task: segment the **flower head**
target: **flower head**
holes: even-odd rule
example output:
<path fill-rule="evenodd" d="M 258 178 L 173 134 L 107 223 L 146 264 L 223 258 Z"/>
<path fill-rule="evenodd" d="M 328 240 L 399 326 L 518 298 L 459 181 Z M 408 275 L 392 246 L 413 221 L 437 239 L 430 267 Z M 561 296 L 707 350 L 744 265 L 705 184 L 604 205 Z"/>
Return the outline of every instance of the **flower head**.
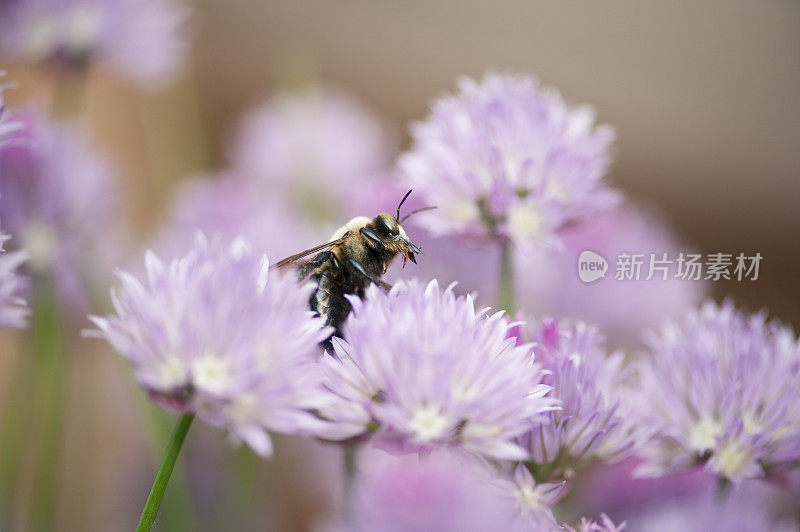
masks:
<path fill-rule="evenodd" d="M 379 530 L 385 532 L 440 531 L 445 532 L 482 531 L 495 529 L 519 531 L 532 530 L 523 520 L 518 519 L 511 499 L 484 478 L 480 468 L 466 459 L 441 452 L 434 453 L 423 460 L 412 457 L 394 457 L 374 450 L 361 458 L 356 482 L 350 522 L 336 529 L 363 532 Z"/>
<path fill-rule="evenodd" d="M 185 53 L 185 43 L 182 31 L 187 15 L 185 8 L 176 0 L 7 0 L 0 3 L 0 52 L 7 56 L 33 61 L 51 61 L 70 68 L 80 68 L 97 60 L 124 76 L 147 86 L 158 85 L 170 79 L 175 73 Z"/>
<path fill-rule="evenodd" d="M 27 279 L 20 275 L 18 269 L 28 256 L 22 251 L 7 253 L 2 245 L 11 237 L 0 230 L 0 327 L 24 327 L 29 313 L 25 300 L 22 296 L 27 284 Z"/>
<path fill-rule="evenodd" d="M 423 195 L 427 204 L 436 205 L 438 209 L 419 214 L 417 220 L 435 234 L 455 233 L 485 239 L 511 239 L 518 242 L 547 242 L 555 239 L 554 232 L 570 222 L 590 217 L 611 207 L 619 198 L 603 181 L 610 159 L 609 148 L 614 138 L 613 130 L 606 126 L 594 127 L 594 111 L 587 106 L 571 107 L 553 89 L 542 89 L 536 80 L 522 75 L 487 74 L 480 83 L 465 77 L 459 82 L 457 94 L 441 98 L 433 104 L 430 117 L 412 127 L 413 147 L 399 161 L 402 181 Z"/>
<path fill-rule="evenodd" d="M 647 532 L 660 532 L 713 530 L 720 532 L 768 531 L 773 532 L 788 532 L 797 531 L 797 521 L 779 517 L 771 506 L 780 498 L 778 493 L 773 492 L 768 496 L 750 489 L 732 491 L 724 501 L 712 489 L 691 497 L 669 498 L 660 497 L 649 505 L 641 505 L 633 508 L 628 521 L 631 530 Z"/>
<path fill-rule="evenodd" d="M 230 174 L 216 177 L 191 179 L 181 184 L 176 193 L 176 198 L 172 206 L 169 219 L 156 239 L 155 248 L 168 257 L 178 257 L 183 255 L 192 247 L 196 233 L 200 231 L 207 235 L 218 236 L 226 242 L 241 237 L 256 250 L 266 252 L 269 256 L 282 258 L 322 242 L 331 232 L 314 231 L 301 222 L 284 204 L 261 197 L 252 187 Z"/>
<path fill-rule="evenodd" d="M 622 353 L 609 354 L 604 347 L 603 338 L 595 327 L 579 322 L 572 324 L 544 319 L 541 324 L 528 324 L 539 353 L 540 361 L 549 372 L 544 381 L 553 388 L 552 395 L 560 401 L 561 408 L 548 413 L 547 418 L 517 440 L 531 454 L 530 465 L 540 476 L 536 478 L 541 482 L 549 482 L 571 478 L 577 470 L 593 461 L 612 461 L 622 457 L 636 444 L 637 432 L 630 418 L 622 411 L 621 404 L 627 384 L 628 373 L 624 370 Z"/>
<path fill-rule="evenodd" d="M 767 322 L 764 314 L 748 315 L 736 310 L 729 301 L 721 306 L 708 302 L 679 322 L 671 322 L 649 340 L 650 357 L 641 363 L 641 392 L 638 401 L 642 409 L 642 423 L 649 423 L 658 434 L 643 451 L 646 462 L 640 474 L 661 474 L 677 468 L 704 464 L 707 468 L 721 477 L 735 481 L 795 468 L 800 464 L 800 347 L 793 331 L 777 322 Z"/>
<path fill-rule="evenodd" d="M 524 465 L 518 464 L 511 474 L 504 475 L 494 481 L 495 485 L 501 488 L 505 493 L 512 500 L 517 513 L 521 518 L 539 530 L 553 530 L 558 529 L 557 522 L 553 514 L 552 508 L 560 498 L 564 495 L 566 486 L 565 482 L 547 483 L 538 483 Z"/>
<path fill-rule="evenodd" d="M 337 90 L 315 87 L 296 93 L 276 96 L 249 114 L 244 120 L 232 151 L 232 163 L 235 174 L 259 188 L 264 197 L 279 197 L 299 214 L 319 222 L 334 222 L 341 225 L 341 220 L 358 215 L 373 216 L 399 201 L 399 195 L 390 182 L 388 168 L 392 153 L 392 146 L 385 129 L 379 120 L 352 98 Z"/>
<path fill-rule="evenodd" d="M 339 423 L 341 436 L 375 434 L 375 443 L 401 451 L 425 451 L 448 446 L 458 446 L 481 455 L 503 459 L 523 459 L 527 453 L 508 440 L 524 432 L 554 406 L 553 401 L 545 396 L 550 387 L 541 384 L 542 372 L 533 361 L 531 346 L 518 346 L 506 335 L 511 325 L 499 312 L 487 317 L 488 308 L 476 311 L 471 297 L 455 297 L 451 287 L 442 291 L 435 280 L 425 286 L 416 281 L 399 283 L 387 294 L 373 286 L 368 289 L 365 301 L 352 297 L 353 311 L 344 328 L 345 341 L 334 338 L 335 353 L 326 359 L 327 388 L 340 399 L 336 407 L 321 414 Z"/>
<path fill-rule="evenodd" d="M 10 143 L 0 150 L 0 218 L 15 238 L 15 243 L 30 255 L 25 268 L 33 273 L 52 277 L 63 306 L 84 312 L 89 305 L 87 291 L 90 281 L 97 284 L 107 269 L 107 263 L 118 250 L 120 222 L 115 210 L 117 195 L 107 162 L 91 153 L 80 129 L 74 125 L 51 125 L 31 112 L 25 119 L 25 128 L 16 134 L 26 138 L 26 142 Z"/>
<path fill-rule="evenodd" d="M 123 356 L 134 364 L 137 379 L 155 402 L 181 412 L 194 413 L 211 424 L 228 427 L 233 436 L 244 440 L 257 452 L 267 456 L 271 451 L 271 443 L 266 431 L 305 432 L 318 428 L 319 421 L 310 411 L 324 405 L 324 396 L 320 393 L 321 373 L 316 363 L 319 353 L 317 344 L 331 334 L 307 308 L 312 286 L 298 286 L 294 279 L 269 271 L 266 258 L 252 252 L 239 240 L 225 248 L 219 241 L 209 243 L 200 235 L 188 256 L 165 264 L 150 252 L 146 257 L 147 276 L 144 282 L 124 272 L 120 273 L 121 286 L 111 293 L 116 315 L 91 318 L 99 330 L 93 334 L 106 340 Z"/>
<path fill-rule="evenodd" d="M 567 532 L 620 532 L 626 528 L 626 522 L 616 526 L 611 519 L 606 515 L 602 513 L 600 522 L 592 521 L 584 517 L 580 521 L 576 528 L 568 525 L 564 525 Z"/>

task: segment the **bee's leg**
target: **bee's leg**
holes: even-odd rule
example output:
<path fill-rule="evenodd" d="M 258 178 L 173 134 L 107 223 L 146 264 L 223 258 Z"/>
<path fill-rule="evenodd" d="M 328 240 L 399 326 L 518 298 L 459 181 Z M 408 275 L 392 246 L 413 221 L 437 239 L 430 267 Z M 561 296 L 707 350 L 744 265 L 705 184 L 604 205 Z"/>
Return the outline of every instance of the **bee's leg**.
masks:
<path fill-rule="evenodd" d="M 379 237 L 372 231 L 366 228 L 362 228 L 359 230 L 361 234 L 377 243 L 381 243 L 382 239 Z"/>
<path fill-rule="evenodd" d="M 310 262 L 312 265 L 318 266 L 330 259 L 334 254 L 330 251 L 323 251 L 315 256 Z"/>
<path fill-rule="evenodd" d="M 369 274 L 364 266 L 358 261 L 354 259 L 349 259 L 350 263 L 357 272 L 362 275 L 370 281 L 380 287 L 386 291 L 391 290 L 391 285 L 381 280 L 374 277 Z"/>

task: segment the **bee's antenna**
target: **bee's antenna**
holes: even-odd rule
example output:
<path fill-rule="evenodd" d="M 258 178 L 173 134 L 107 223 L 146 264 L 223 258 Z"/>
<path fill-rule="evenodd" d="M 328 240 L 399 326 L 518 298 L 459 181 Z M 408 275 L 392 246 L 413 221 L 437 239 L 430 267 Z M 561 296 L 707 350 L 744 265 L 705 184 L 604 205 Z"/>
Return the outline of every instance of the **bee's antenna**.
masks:
<path fill-rule="evenodd" d="M 409 196 L 412 193 L 413 189 L 410 189 L 405 195 L 399 204 L 397 208 L 397 211 L 396 220 L 400 221 L 400 209 L 403 204 Z"/>
<path fill-rule="evenodd" d="M 412 215 L 416 213 L 428 210 L 436 209 L 438 207 L 436 206 L 427 206 L 429 207 L 425 207 L 417 209 L 408 214 L 401 220 L 400 219 L 400 224 L 401 224 L 408 218 Z"/>

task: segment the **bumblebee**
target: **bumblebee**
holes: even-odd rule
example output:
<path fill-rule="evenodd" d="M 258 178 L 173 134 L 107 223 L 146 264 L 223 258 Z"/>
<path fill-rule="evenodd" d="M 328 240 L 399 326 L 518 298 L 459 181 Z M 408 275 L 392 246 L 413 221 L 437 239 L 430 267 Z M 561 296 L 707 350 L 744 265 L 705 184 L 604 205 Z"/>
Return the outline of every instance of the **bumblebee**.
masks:
<path fill-rule="evenodd" d="M 400 208 L 412 191 L 409 190 L 398 205 L 395 217 L 384 212 L 371 219 L 364 216 L 355 217 L 336 231 L 328 242 L 291 256 L 276 263 L 275 267 L 280 268 L 296 264 L 299 280 L 312 279 L 317 287 L 310 299 L 310 306 L 313 311 L 326 318 L 326 324 L 335 328 L 335 335 L 341 337 L 341 328 L 352 308 L 345 295 L 351 294 L 363 298 L 366 288 L 372 283 L 387 291 L 392 287 L 381 279 L 390 263 L 398 254 L 402 256 L 404 268 L 408 260 L 416 264 L 415 255 L 422 253 L 419 247 L 411 243 L 401 223 L 414 213 L 431 208 L 416 209 L 401 219 Z M 311 255 L 310 259 L 302 260 Z"/>

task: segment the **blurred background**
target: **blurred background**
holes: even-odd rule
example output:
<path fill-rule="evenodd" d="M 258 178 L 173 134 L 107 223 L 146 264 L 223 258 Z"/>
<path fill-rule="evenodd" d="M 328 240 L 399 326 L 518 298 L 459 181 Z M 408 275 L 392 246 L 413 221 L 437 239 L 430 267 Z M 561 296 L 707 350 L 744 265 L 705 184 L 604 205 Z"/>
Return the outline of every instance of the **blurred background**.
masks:
<path fill-rule="evenodd" d="M 632 5 L 628 2 L 428 2 L 196 0 L 188 5 L 188 55 L 170 81 L 155 90 L 144 90 L 101 66 L 86 70 L 81 104 L 93 150 L 110 155 L 135 249 L 123 266 L 140 263 L 142 247 L 151 243 L 167 219 L 180 183 L 195 175 L 225 171 L 245 116 L 275 94 L 323 84 L 343 91 L 373 113 L 382 124 L 393 150 L 389 162 L 409 144 L 408 123 L 425 118 L 430 100 L 450 90 L 460 75 L 479 77 L 487 70 L 526 72 L 559 89 L 569 102 L 592 104 L 600 122 L 614 125 L 618 134 L 610 179 L 635 201 L 659 213 L 686 251 L 762 254 L 759 280 L 710 283 L 709 290 L 717 300 L 731 295 L 739 305 L 755 310 L 764 307 L 796 328 L 800 325 L 800 249 L 798 245 L 800 178 L 800 3 L 789 1 L 706 0 Z M 74 340 L 66 367 L 65 417 L 53 516 L 49 523 L 61 530 L 128 530 L 138 515 L 172 419 L 146 404 L 125 363 L 97 342 Z M 279 444 L 274 461 L 259 460 L 246 450 L 231 452 L 223 434 L 197 423 L 164 506 L 161 529 L 309 530 L 336 505 L 338 492 L 329 485 L 338 481 L 338 449 L 288 439 Z M 18 85 L 4 93 L 9 108 L 53 99 L 54 75 L 47 67 L 0 56 L 0 66 Z M 22 472 L 6 491 L 15 493 L 17 508 L 1 507 L 4 529 L 34 529 L 30 516 L 17 510 L 31 503 L 35 491 Z M 11 391 L 26 335 L 2 331 L 1 391 Z M 24 418 L 26 405 L 3 393 L 3 432 L 13 425 L 9 410 Z M 298 236 L 297 251 L 315 243 L 315 234 Z M 391 195 L 382 210 L 392 211 L 396 201 Z M 65 334 L 75 337 L 83 322 Z"/>

